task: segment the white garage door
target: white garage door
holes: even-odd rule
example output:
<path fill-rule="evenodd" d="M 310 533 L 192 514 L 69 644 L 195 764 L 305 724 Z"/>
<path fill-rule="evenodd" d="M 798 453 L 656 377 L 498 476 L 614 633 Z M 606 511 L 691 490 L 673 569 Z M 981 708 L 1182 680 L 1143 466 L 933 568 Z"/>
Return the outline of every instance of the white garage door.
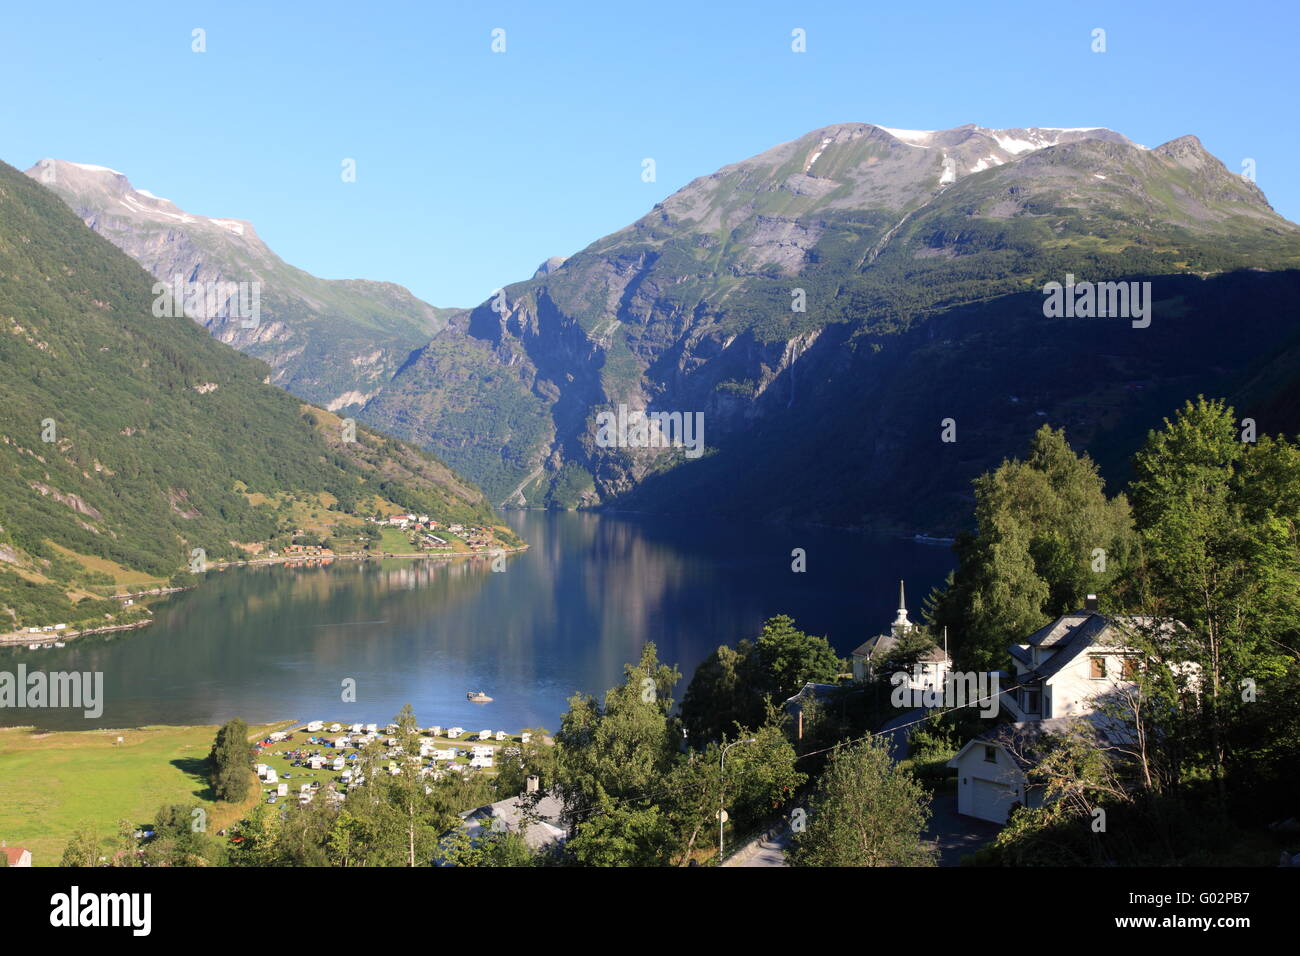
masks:
<path fill-rule="evenodd" d="M 1005 823 L 1015 798 L 1015 792 L 1011 787 L 991 781 L 978 778 L 972 778 L 972 815 L 984 819 L 998 823 Z"/>

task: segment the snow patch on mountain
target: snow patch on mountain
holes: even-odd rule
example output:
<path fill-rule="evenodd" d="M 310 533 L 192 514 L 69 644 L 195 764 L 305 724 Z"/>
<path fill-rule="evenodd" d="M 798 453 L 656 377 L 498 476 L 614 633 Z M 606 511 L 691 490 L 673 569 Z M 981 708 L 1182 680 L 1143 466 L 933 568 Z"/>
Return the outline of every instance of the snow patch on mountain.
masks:
<path fill-rule="evenodd" d="M 811 155 L 805 164 L 803 172 L 807 174 L 828 145 L 833 141 L 831 137 L 827 137 L 822 139 L 818 148 Z"/>
<path fill-rule="evenodd" d="M 120 176 L 125 174 L 108 167 L 98 165 L 70 162 L 69 165 L 86 171 L 97 172 L 106 172 L 111 174 Z"/>
<path fill-rule="evenodd" d="M 910 146 L 921 148 L 929 148 L 929 143 L 936 131 L 913 130 L 878 127 L 880 129 Z"/>

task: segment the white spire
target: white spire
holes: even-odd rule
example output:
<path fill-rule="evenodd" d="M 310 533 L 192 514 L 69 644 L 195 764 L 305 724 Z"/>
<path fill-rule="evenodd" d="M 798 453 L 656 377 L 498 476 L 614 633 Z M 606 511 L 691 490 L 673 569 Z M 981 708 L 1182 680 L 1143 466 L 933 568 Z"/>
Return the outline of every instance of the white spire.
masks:
<path fill-rule="evenodd" d="M 897 615 L 892 625 L 895 632 L 906 632 L 911 630 L 912 624 L 908 618 L 905 602 L 904 582 L 900 580 L 899 606 Z"/>

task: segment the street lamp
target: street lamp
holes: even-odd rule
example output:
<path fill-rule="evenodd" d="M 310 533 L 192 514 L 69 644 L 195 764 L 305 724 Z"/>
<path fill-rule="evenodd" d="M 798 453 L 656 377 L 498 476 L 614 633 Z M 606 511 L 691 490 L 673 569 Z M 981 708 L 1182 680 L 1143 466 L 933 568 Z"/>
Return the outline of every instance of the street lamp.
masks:
<path fill-rule="evenodd" d="M 721 866 L 723 861 L 723 839 L 724 815 L 725 811 L 723 806 L 725 782 L 725 758 L 728 749 L 739 744 L 747 744 L 756 742 L 756 738 L 737 740 L 729 744 L 724 744 L 721 749 L 720 766 L 719 811 L 719 846 L 718 865 Z"/>

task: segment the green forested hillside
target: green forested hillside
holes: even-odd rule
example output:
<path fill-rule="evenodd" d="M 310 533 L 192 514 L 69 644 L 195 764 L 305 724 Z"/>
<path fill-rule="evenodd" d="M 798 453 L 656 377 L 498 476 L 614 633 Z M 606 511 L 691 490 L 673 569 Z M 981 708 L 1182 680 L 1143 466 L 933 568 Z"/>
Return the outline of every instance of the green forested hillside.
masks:
<path fill-rule="evenodd" d="M 387 506 L 419 511 L 454 520 L 491 524 L 491 512 L 481 492 L 423 451 L 358 427 L 355 442 L 344 442 L 340 420 L 265 383 L 268 366 L 215 341 L 191 319 L 153 316 L 152 279 L 133 260 L 87 228 L 53 193 L 0 162 L 0 606 L 0 631 L 91 586 L 111 584 L 125 572 L 164 578 L 185 567 L 194 548 L 202 548 L 208 560 L 242 557 L 275 536 L 293 531 L 303 503 L 336 511 L 342 523 Z"/>

